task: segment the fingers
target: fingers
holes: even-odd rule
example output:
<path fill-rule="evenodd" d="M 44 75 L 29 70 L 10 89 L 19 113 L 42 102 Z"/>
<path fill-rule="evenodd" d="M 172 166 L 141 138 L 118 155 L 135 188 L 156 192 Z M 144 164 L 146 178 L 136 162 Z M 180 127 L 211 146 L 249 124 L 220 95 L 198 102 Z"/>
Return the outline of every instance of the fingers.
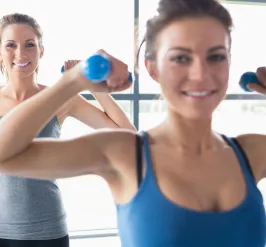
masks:
<path fill-rule="evenodd" d="M 98 50 L 96 53 L 100 54 L 106 57 L 110 61 L 111 67 L 111 71 L 106 82 L 100 83 L 89 83 L 88 87 L 87 87 L 90 91 L 99 92 L 117 92 L 125 90 L 130 87 L 132 83 L 129 79 L 128 65 L 104 51 L 105 50 Z M 74 67 L 74 66 L 80 62 L 80 60 L 67 60 L 64 64 L 65 70 L 69 70 Z"/>
<path fill-rule="evenodd" d="M 261 84 L 266 87 L 266 68 L 264 67 L 260 67 L 258 68 L 257 69 L 256 74 Z"/>
<path fill-rule="evenodd" d="M 256 83 L 257 84 L 253 83 L 249 83 L 247 86 L 247 88 L 253 91 L 255 91 L 262 94 L 266 95 L 266 88 Z"/>
<path fill-rule="evenodd" d="M 120 92 L 125 90 L 129 88 L 130 88 L 131 84 L 132 83 L 125 81 L 127 82 L 124 82 L 121 84 L 110 86 L 107 87 L 109 88 L 111 92 Z"/>
<path fill-rule="evenodd" d="M 118 92 L 121 91 L 128 89 L 131 85 L 132 87 L 132 81 L 130 81 L 128 80 L 129 76 L 127 76 L 127 79 L 121 78 L 113 76 L 114 77 L 109 77 L 109 78 L 106 83 L 107 83 L 108 87 L 113 88 L 111 89 Z"/>
<path fill-rule="evenodd" d="M 64 62 L 64 67 L 65 71 L 71 69 L 72 68 L 80 62 L 80 60 L 68 60 Z"/>
<path fill-rule="evenodd" d="M 247 88 L 258 93 L 266 95 L 266 67 L 258 67 L 256 73 L 256 75 L 259 81 L 259 83 L 249 83 L 247 86 Z"/>
<path fill-rule="evenodd" d="M 102 50 L 98 50 L 97 53 L 101 54 L 107 57 L 111 63 L 111 72 L 108 78 L 108 82 L 107 80 L 108 85 L 112 87 L 122 85 L 128 80 L 128 65 L 123 62 L 120 60 L 109 54 L 105 51 L 101 49 Z"/>

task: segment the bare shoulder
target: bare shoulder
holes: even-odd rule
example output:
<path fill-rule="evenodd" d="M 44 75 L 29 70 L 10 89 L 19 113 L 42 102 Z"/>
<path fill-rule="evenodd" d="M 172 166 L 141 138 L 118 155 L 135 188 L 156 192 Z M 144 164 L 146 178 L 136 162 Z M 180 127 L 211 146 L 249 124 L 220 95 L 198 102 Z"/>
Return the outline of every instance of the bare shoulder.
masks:
<path fill-rule="evenodd" d="M 258 134 L 243 134 L 245 135 L 240 135 L 236 137 L 237 140 L 245 152 L 249 160 L 251 167 L 252 165 L 253 172 L 255 176 L 258 181 L 265 176 L 266 160 L 266 135 Z"/>
<path fill-rule="evenodd" d="M 99 135 L 97 139 L 99 142 L 95 145 L 103 145 L 99 147 L 104 153 L 114 170 L 118 171 L 119 174 L 123 176 L 123 175 L 127 174 L 130 167 L 134 166 L 136 159 L 136 140 L 139 133 L 133 130 L 121 129 L 109 129 L 105 128 L 107 129 L 102 129 L 95 131 L 95 135 Z"/>
<path fill-rule="evenodd" d="M 112 150 L 112 151 L 117 148 L 121 149 L 126 148 L 124 149 L 129 149 L 135 146 L 137 134 L 138 135 L 140 134 L 136 131 L 128 129 L 114 128 L 100 128 L 102 129 L 98 129 L 92 133 L 91 133 L 87 136 L 91 136 L 95 135 L 100 140 L 102 145 L 104 142 L 104 146 L 108 146 L 108 150 Z"/>
<path fill-rule="evenodd" d="M 116 128 L 118 129 L 109 128 L 105 128 L 95 131 L 100 135 L 102 135 L 102 137 L 108 145 L 108 150 L 113 153 L 118 153 L 122 154 L 121 151 L 125 150 L 129 151 L 135 149 L 136 140 L 136 136 L 140 134 L 139 133 L 133 130 Z"/>
<path fill-rule="evenodd" d="M 264 148 L 266 145 L 266 135 L 258 134 L 244 134 L 236 137 L 237 141 L 240 143 L 241 147 L 245 149 L 246 151 L 253 152 L 260 149 L 260 148 Z"/>

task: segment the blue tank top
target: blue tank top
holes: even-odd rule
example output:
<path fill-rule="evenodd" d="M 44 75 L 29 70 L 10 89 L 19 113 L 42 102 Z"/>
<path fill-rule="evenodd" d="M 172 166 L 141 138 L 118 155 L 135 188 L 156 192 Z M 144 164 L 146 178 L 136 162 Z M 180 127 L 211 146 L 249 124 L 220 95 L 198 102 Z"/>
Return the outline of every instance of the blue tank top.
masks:
<path fill-rule="evenodd" d="M 4 175 L 0 173 L 0 238 L 6 239 L 27 240 L 46 240 L 60 238 L 68 235 L 66 219 L 66 214 L 64 209 L 60 191 L 56 181 L 52 180 L 47 180 L 29 179 L 21 177 Z M 53 117 L 39 134 L 37 137 L 42 138 L 51 137 L 56 138 L 60 138 L 60 126 L 56 117 Z"/>
<path fill-rule="evenodd" d="M 225 137 L 226 140 L 233 149 L 239 161 L 245 180 L 247 187 L 247 193 L 245 198 L 240 205 L 230 210 L 222 212 L 200 212 L 184 208 L 169 201 L 159 190 L 152 167 L 151 155 L 150 154 L 148 140 L 146 133 L 142 132 L 144 144 L 144 152 L 146 164 L 146 173 L 144 177 L 137 193 L 129 203 L 117 205 L 118 225 L 122 247 L 225 247 L 265 247 L 266 225 L 265 212 L 262 195 L 258 189 L 251 173 L 250 173 L 248 161 L 240 147 L 233 139 Z"/>

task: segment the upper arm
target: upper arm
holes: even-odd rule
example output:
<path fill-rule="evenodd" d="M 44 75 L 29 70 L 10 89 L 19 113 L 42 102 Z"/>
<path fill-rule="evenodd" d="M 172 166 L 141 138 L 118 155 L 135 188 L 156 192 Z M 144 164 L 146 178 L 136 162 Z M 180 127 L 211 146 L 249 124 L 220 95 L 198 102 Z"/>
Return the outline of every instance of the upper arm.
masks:
<path fill-rule="evenodd" d="M 89 174 L 105 175 L 109 173 L 112 174 L 115 170 L 115 166 L 113 165 L 117 155 L 124 145 L 123 139 L 129 134 L 121 132 L 101 131 L 82 137 L 70 140 L 35 139 L 32 143 L 26 150 L 6 161 L 2 161 L 0 164 L 0 172 L 11 175 L 22 176 L 32 178 L 36 178 L 51 179 L 68 177 Z"/>
<path fill-rule="evenodd" d="M 88 101 L 85 99 L 80 95 L 79 95 L 73 99 L 66 107 L 64 111 L 66 115 L 73 117 L 84 123 L 90 127 L 95 129 L 108 127 L 109 128 L 118 128 L 117 124 L 112 121 L 102 110 L 93 105 Z"/>
<path fill-rule="evenodd" d="M 109 128 L 116 128 L 118 127 L 116 123 L 109 118 L 102 110 L 95 106 L 90 103 L 90 102 L 80 95 L 77 95 L 69 100 L 61 107 L 60 108 L 56 114 L 59 120 L 60 124 L 61 125 L 62 125 L 65 119 L 69 116 L 73 117 L 84 123 L 90 127 L 95 129 L 108 127 Z M 67 62 L 74 62 L 73 66 L 80 61 L 77 60 L 70 60 Z M 38 83 L 39 87 L 43 90 L 47 87 L 39 84 Z"/>
<path fill-rule="evenodd" d="M 247 155 L 248 158 L 253 172 L 257 182 L 263 178 L 266 177 L 266 135 L 254 134 L 248 134 L 244 135 L 241 135 L 236 138 Z"/>

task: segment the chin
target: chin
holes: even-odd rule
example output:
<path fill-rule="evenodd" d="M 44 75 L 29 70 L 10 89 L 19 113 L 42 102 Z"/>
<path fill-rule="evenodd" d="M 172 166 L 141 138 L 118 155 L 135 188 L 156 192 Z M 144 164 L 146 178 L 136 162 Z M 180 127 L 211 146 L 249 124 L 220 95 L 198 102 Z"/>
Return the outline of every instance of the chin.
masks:
<path fill-rule="evenodd" d="M 213 110 L 211 109 L 189 109 L 185 110 L 183 109 L 179 114 L 182 118 L 193 121 L 210 121 L 212 118 Z"/>
<path fill-rule="evenodd" d="M 210 121 L 212 119 L 212 115 L 202 115 L 192 114 L 194 115 L 183 116 L 185 119 L 193 121 L 201 121 L 199 122 L 206 121 Z"/>
<path fill-rule="evenodd" d="M 25 79 L 29 77 L 31 77 L 36 73 L 33 71 L 24 71 L 22 72 L 16 73 L 15 77 L 16 76 L 19 77 L 21 79 Z"/>

